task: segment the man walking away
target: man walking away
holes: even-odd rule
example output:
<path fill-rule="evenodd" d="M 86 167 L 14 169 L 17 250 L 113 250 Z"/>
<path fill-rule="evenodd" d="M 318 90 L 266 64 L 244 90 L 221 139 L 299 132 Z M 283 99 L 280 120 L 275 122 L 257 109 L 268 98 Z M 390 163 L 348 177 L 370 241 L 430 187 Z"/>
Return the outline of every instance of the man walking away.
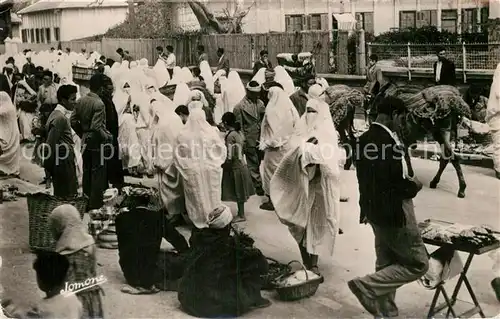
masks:
<path fill-rule="evenodd" d="M 128 51 L 124 51 L 122 48 L 118 48 L 116 51 L 119 56 L 121 57 L 121 61 L 120 62 L 126 61 L 131 62 L 133 61 L 133 59 L 128 53 Z"/>
<path fill-rule="evenodd" d="M 205 52 L 205 47 L 203 45 L 199 45 L 197 48 L 198 54 L 198 65 L 203 61 L 207 61 L 208 63 L 208 56 Z"/>
<path fill-rule="evenodd" d="M 262 181 L 260 173 L 260 168 L 261 156 L 259 155 L 258 142 L 260 140 L 261 126 L 265 111 L 265 107 L 263 103 L 259 98 L 261 91 L 261 86 L 255 81 L 250 81 L 247 86 L 247 93 L 245 98 L 235 106 L 233 112 L 236 117 L 236 120 L 240 125 L 246 139 L 244 149 L 248 167 L 249 168 L 253 183 L 256 189 L 256 194 L 260 196 L 264 195 L 264 192 L 262 188 Z"/>
<path fill-rule="evenodd" d="M 226 57 L 224 48 L 218 48 L 217 53 L 218 58 L 219 56 L 218 66 L 216 72 L 220 70 L 224 70 L 226 72 L 226 76 L 230 76 L 229 75 L 230 70 L 229 59 Z"/>
<path fill-rule="evenodd" d="M 167 51 L 166 56 L 165 64 L 168 71 L 171 79 L 173 78 L 173 69 L 175 68 L 176 64 L 176 57 L 174 53 L 174 49 L 173 46 L 169 45 L 166 48 Z"/>
<path fill-rule="evenodd" d="M 49 156 L 44 162 L 44 167 L 49 173 L 52 178 L 52 182 L 54 189 L 54 196 L 65 198 L 75 197 L 78 192 L 78 183 L 75 158 L 73 137 L 69 121 L 66 114 L 72 111 L 76 102 L 77 87 L 70 85 L 63 85 L 58 89 L 57 96 L 59 103 L 52 112 L 49 117 L 46 125 L 48 136 L 46 142 L 49 148 Z"/>
<path fill-rule="evenodd" d="M 436 52 L 438 59 L 438 61 L 434 63 L 434 77 L 436 85 L 449 85 L 454 86 L 456 82 L 456 76 L 455 67 L 454 63 L 446 58 L 446 51 L 444 47 L 440 47 Z"/>
<path fill-rule="evenodd" d="M 104 153 L 104 145 L 112 142 L 113 137 L 106 128 L 106 117 L 105 106 L 98 94 L 102 89 L 101 75 L 97 74 L 92 77 L 90 81 L 90 92 L 79 100 L 71 117 L 71 125 L 74 130 L 82 140 L 83 150 L 83 191 L 90 199 L 86 210 L 99 209 L 103 204 L 103 193 L 107 188 L 106 163 Z"/>
<path fill-rule="evenodd" d="M 105 147 L 104 151 L 107 162 L 106 168 L 107 170 L 107 178 L 109 183 L 115 188 L 121 189 L 124 184 L 124 176 L 123 165 L 119 155 L 119 147 L 118 138 L 119 126 L 118 115 L 112 99 L 114 89 L 112 81 L 107 75 L 101 75 L 99 78 L 101 88 L 99 95 L 105 106 L 106 128 L 112 136 L 112 142 Z"/>
<path fill-rule="evenodd" d="M 290 99 L 296 108 L 300 117 L 304 114 L 306 110 L 306 105 L 309 99 L 308 95 L 309 89 L 312 86 L 316 83 L 315 77 L 311 75 L 307 75 L 302 79 L 300 89 L 294 92 L 290 97 Z"/>
<path fill-rule="evenodd" d="M 366 107 L 365 112 L 365 122 L 368 124 L 370 120 L 369 115 L 372 98 L 386 89 L 389 82 L 384 76 L 381 68 L 377 65 L 378 61 L 378 57 L 375 53 L 369 56 L 369 64 L 367 68 L 367 82 L 364 88 L 364 92 L 369 102 L 365 103 Z"/>
<path fill-rule="evenodd" d="M 259 60 L 255 62 L 253 69 L 253 75 L 254 77 L 261 68 L 265 68 L 272 71 L 273 70 L 272 65 L 268 58 L 268 54 L 269 55 L 267 50 L 262 50 L 260 53 L 260 58 Z"/>
<path fill-rule="evenodd" d="M 378 116 L 367 132 L 359 138 L 357 147 L 356 169 L 359 187 L 361 212 L 360 223 L 368 223 L 372 226 L 375 238 L 376 262 L 376 272 L 360 278 L 356 278 L 348 282 L 349 288 L 366 310 L 376 317 L 398 317 L 398 309 L 395 303 L 395 291 L 404 284 L 410 283 L 422 277 L 428 271 L 428 256 L 416 221 L 412 199 L 421 190 L 422 185 L 414 176 L 409 157 L 394 130 L 398 125 L 394 125 L 393 111 L 405 109 L 402 101 L 393 97 L 387 97 L 382 100 L 378 107 Z"/>

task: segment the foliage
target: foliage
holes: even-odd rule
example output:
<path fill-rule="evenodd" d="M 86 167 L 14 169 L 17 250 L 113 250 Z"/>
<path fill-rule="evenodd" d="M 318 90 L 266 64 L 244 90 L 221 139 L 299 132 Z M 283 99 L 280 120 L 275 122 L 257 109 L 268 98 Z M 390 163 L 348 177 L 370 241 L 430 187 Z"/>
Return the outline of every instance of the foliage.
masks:
<path fill-rule="evenodd" d="M 419 28 L 411 28 L 395 31 L 386 32 L 376 36 L 373 42 L 379 43 L 394 44 L 419 43 L 419 44 L 436 43 L 459 43 L 463 42 L 474 43 L 488 43 L 488 37 L 487 32 L 479 33 L 462 33 L 462 35 L 444 30 L 440 31 L 434 26 L 426 26 Z"/>
<path fill-rule="evenodd" d="M 356 68 L 357 64 L 356 63 L 356 59 L 358 43 L 358 35 L 357 33 L 353 33 L 349 36 L 348 41 L 347 49 L 348 51 L 348 73 L 351 74 L 356 74 Z M 372 42 L 376 42 L 374 40 L 375 38 L 373 34 L 369 32 L 365 32 L 365 44 Z"/>
<path fill-rule="evenodd" d="M 156 39 L 169 37 L 184 36 L 194 34 L 198 34 L 201 32 L 185 32 L 173 27 L 172 22 L 173 3 L 168 1 L 161 1 L 147 0 L 139 6 L 135 7 L 134 16 L 135 23 L 132 22 L 129 14 L 126 19 L 123 23 L 122 23 L 109 29 L 104 35 L 105 37 L 112 38 L 127 38 L 131 39 L 136 38 L 145 38 Z"/>

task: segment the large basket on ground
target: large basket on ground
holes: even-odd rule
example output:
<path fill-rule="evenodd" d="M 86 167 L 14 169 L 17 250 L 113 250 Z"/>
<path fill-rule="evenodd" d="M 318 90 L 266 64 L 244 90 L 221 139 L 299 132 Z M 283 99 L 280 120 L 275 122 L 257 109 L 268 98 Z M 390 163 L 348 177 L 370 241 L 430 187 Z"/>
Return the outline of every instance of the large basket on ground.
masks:
<path fill-rule="evenodd" d="M 288 266 L 293 263 L 297 263 L 301 265 L 306 274 L 306 281 L 301 283 L 289 286 L 277 286 L 276 288 L 279 298 L 283 301 L 293 301 L 298 300 L 312 296 L 315 294 L 319 286 L 325 279 L 321 276 L 317 277 L 319 278 L 309 279 L 307 271 L 304 265 L 298 261 L 291 261 Z M 286 277 L 288 275 L 282 276 L 276 280 Z"/>
<path fill-rule="evenodd" d="M 44 193 L 27 194 L 27 201 L 29 217 L 29 246 L 32 251 L 50 251 L 54 249 L 55 244 L 48 226 L 48 217 L 53 210 L 57 207 L 64 204 L 70 204 L 76 207 L 80 213 L 82 220 L 86 209 L 87 201 L 87 196 L 79 197 L 72 199 L 63 199 Z"/>
<path fill-rule="evenodd" d="M 89 81 L 91 78 L 95 73 L 95 69 L 93 68 L 84 67 L 78 66 L 73 66 L 72 69 L 73 74 L 73 78 L 74 80 L 83 81 Z"/>

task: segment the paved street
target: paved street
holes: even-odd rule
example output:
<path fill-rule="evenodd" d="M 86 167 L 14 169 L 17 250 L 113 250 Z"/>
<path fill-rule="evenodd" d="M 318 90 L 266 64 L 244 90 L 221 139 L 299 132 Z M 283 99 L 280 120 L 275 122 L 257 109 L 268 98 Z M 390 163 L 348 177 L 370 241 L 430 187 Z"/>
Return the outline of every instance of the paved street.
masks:
<path fill-rule="evenodd" d="M 346 282 L 350 279 L 373 271 L 375 258 L 372 232 L 368 226 L 357 224 L 359 213 L 356 175 L 354 171 L 348 171 L 343 174 L 344 194 L 350 197 L 349 203 L 342 203 L 342 227 L 345 233 L 338 237 L 334 259 L 320 259 L 320 268 L 326 279 L 315 296 L 301 301 L 289 303 L 277 301 L 272 293 L 266 294 L 273 302 L 272 307 L 253 312 L 244 317 L 251 318 L 369 318 L 347 288 Z M 468 184 L 467 196 L 464 200 L 456 198 L 457 178 L 451 165 L 446 171 L 438 188 L 434 191 L 426 187 L 415 200 L 417 219 L 431 218 L 476 225 L 487 224 L 499 229 L 499 181 L 494 178 L 493 171 L 474 167 L 463 167 Z M 35 274 L 31 266 L 33 258 L 28 249 L 28 213 L 25 199 L 20 199 L 16 202 L 0 204 L 0 229 L 1 233 L 0 254 L 4 260 L 0 278 L 7 295 L 17 301 L 31 302 L 42 296 L 36 285 Z M 164 292 L 151 296 L 131 296 L 118 291 L 125 282 L 118 263 L 118 252 L 114 250 L 98 250 L 98 274 L 104 274 L 109 281 L 103 285 L 105 292 L 105 308 L 108 318 L 189 318 L 180 310 L 176 293 Z M 285 227 L 281 225 L 273 212 L 262 211 L 258 207 L 262 199 L 254 196 L 247 204 L 248 221 L 245 225 L 246 231 L 253 236 L 257 245 L 265 255 L 284 262 L 300 258 L 297 246 Z M 493 276 L 491 259 L 487 255 L 476 257 L 469 273 L 470 281 L 487 316 L 491 317 L 500 313 L 500 306 L 489 284 Z M 425 289 L 416 282 L 398 290 L 397 300 L 402 318 L 424 318 L 434 292 Z M 437 162 L 426 160 L 414 159 L 414 169 L 424 184 L 428 185 L 438 166 Z M 37 183 L 42 179 L 41 169 L 24 160 L 21 177 Z M 155 180 L 146 180 L 146 184 L 153 185 Z M 471 301 L 465 294 L 461 299 Z M 230 207 L 235 210 L 235 204 Z"/>

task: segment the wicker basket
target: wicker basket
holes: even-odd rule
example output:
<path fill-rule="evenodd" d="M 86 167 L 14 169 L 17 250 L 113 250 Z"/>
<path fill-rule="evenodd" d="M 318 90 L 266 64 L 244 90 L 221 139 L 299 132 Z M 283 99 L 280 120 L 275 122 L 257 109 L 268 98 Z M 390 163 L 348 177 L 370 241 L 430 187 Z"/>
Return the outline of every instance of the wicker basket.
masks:
<path fill-rule="evenodd" d="M 53 250 L 55 244 L 48 226 L 47 219 L 51 212 L 57 207 L 63 204 L 70 204 L 76 207 L 80 213 L 82 220 L 86 209 L 87 201 L 87 197 L 80 197 L 73 199 L 62 199 L 43 193 L 27 194 L 27 201 L 29 217 L 29 246 L 32 251 L 47 250 Z"/>
<path fill-rule="evenodd" d="M 74 80 L 85 81 L 89 81 L 91 78 L 95 73 L 95 69 L 93 68 L 83 67 L 77 66 L 73 66 L 72 69 L 73 74 L 73 78 Z"/>
<path fill-rule="evenodd" d="M 263 281 L 263 290 L 274 290 L 276 287 L 275 280 L 281 277 L 290 273 L 292 268 L 288 265 L 285 265 L 271 258 L 267 257 L 265 258 L 268 260 L 269 270 L 267 274 L 262 276 L 261 277 Z"/>
<path fill-rule="evenodd" d="M 290 266 L 293 262 L 297 263 L 301 265 L 306 274 L 306 281 L 302 283 L 294 285 L 283 287 L 277 286 L 276 289 L 280 300 L 285 301 L 293 301 L 298 300 L 312 296 L 315 294 L 319 286 L 325 279 L 321 276 L 317 278 L 309 280 L 308 274 L 306 269 L 304 265 L 298 261 L 292 261 L 286 266 Z M 275 282 L 279 279 L 282 279 L 292 274 L 289 273 L 285 275 L 277 278 Z"/>

